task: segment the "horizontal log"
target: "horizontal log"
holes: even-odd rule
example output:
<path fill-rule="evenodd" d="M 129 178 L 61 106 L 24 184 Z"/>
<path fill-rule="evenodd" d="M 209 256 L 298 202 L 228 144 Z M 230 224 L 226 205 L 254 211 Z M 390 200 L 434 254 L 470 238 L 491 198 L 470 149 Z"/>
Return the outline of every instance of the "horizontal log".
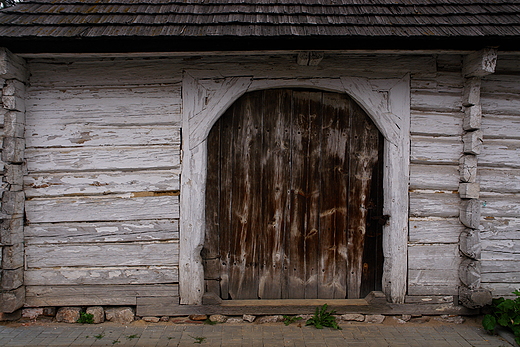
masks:
<path fill-rule="evenodd" d="M 484 283 L 520 283 L 520 271 L 513 271 L 506 273 L 502 272 L 498 273 L 483 272 L 481 275 L 481 282 Z M 518 267 L 518 260 L 517 263 L 517 269 Z"/>
<path fill-rule="evenodd" d="M 494 94 L 507 94 L 509 93 L 513 95 L 520 93 L 520 87 L 518 84 L 518 78 L 517 74 L 512 74 L 507 73 L 503 74 L 494 74 L 483 77 L 481 83 L 481 94 L 492 96 Z M 517 61 L 515 64 L 518 65 Z"/>
<path fill-rule="evenodd" d="M 492 217 L 494 216 L 482 216 L 481 222 L 482 230 L 489 232 L 514 232 L 520 230 L 520 218 Z"/>
<path fill-rule="evenodd" d="M 485 139 L 520 139 L 520 111 L 515 115 L 493 115 L 489 114 L 485 115 L 482 119 L 482 130 L 483 130 Z"/>
<path fill-rule="evenodd" d="M 520 215 L 520 205 L 518 202 L 518 196 L 514 194 L 508 194 L 494 195 L 486 194 L 482 193 L 480 199 L 482 202 L 481 214 L 485 219 L 489 217 L 516 217 Z"/>
<path fill-rule="evenodd" d="M 26 196 L 30 198 L 81 195 L 95 195 L 111 193 L 115 194 L 133 192 L 148 191 L 150 192 L 180 190 L 179 177 L 180 170 L 147 170 L 145 171 L 123 171 L 101 172 L 83 172 L 75 173 L 29 174 L 24 177 L 24 187 Z"/>
<path fill-rule="evenodd" d="M 484 282 L 481 284 L 483 288 L 491 290 L 492 294 L 494 298 L 502 297 L 507 298 L 516 299 L 517 297 L 516 295 L 512 294 L 512 292 L 519 289 L 520 287 L 520 282 L 512 283 L 484 283 Z"/>
<path fill-rule="evenodd" d="M 0 47 L 0 78 L 5 79 L 17 79 L 21 81 L 25 81 L 29 76 L 29 74 L 25 60 L 19 57 L 12 53 L 4 47 Z"/>
<path fill-rule="evenodd" d="M 461 284 L 458 278 L 458 271 L 455 269 L 449 271 L 444 269 L 443 270 L 431 269 L 427 270 L 423 269 L 424 270 L 408 270 L 408 285 L 411 286 L 457 286 Z"/>
<path fill-rule="evenodd" d="M 432 296 L 437 296 L 458 295 L 458 285 L 416 285 L 414 286 L 408 286 L 408 295 L 416 295 L 423 296 L 427 295 Z"/>
<path fill-rule="evenodd" d="M 485 261 L 481 261 L 482 265 L 482 274 L 487 273 L 491 274 L 496 273 L 503 273 L 507 275 L 509 273 L 519 272 L 520 270 L 518 264 L 518 260 L 489 260 Z"/>
<path fill-rule="evenodd" d="M 59 127 L 59 131 L 56 131 L 56 125 L 49 126 L 45 123 L 41 124 L 25 126 L 26 142 L 27 147 L 64 147 L 109 146 L 127 146 L 150 145 L 180 145 L 180 127 L 168 125 L 93 125 L 88 123 L 84 124 L 65 124 Z"/>
<path fill-rule="evenodd" d="M 512 140 L 487 139 L 484 143 L 481 153 L 478 158 L 479 168 L 489 167 L 512 168 L 520 168 L 520 141 Z"/>
<path fill-rule="evenodd" d="M 96 243 L 119 242 L 152 241 L 161 241 L 174 240 L 179 238 L 179 225 L 178 220 L 145 220 L 143 221 L 107 222 L 87 223 L 64 223 L 42 224 L 29 224 L 24 228 L 25 241 L 27 245 L 44 244 L 77 243 Z"/>
<path fill-rule="evenodd" d="M 458 217 L 460 212 L 460 207 L 461 201 L 457 193 L 446 192 L 426 193 L 416 192 L 410 192 L 410 216 L 413 217 L 444 217 L 443 218 Z"/>
<path fill-rule="evenodd" d="M 466 228 L 464 227 L 457 218 L 445 219 L 419 218 L 411 218 L 409 224 L 409 242 L 416 243 L 458 243 L 460 233 Z"/>
<path fill-rule="evenodd" d="M 171 300 L 178 296 L 178 285 L 174 284 L 161 284 L 157 285 L 92 285 L 70 286 L 26 286 L 26 305 L 34 307 L 43 306 L 87 306 L 110 305 L 137 305 L 137 297 L 143 296 L 152 297 L 166 297 Z"/>
<path fill-rule="evenodd" d="M 491 114 L 494 115 L 518 115 L 520 108 L 520 100 L 515 93 L 515 90 L 511 90 L 512 93 L 481 93 L 481 101 L 482 113 L 485 115 Z"/>
<path fill-rule="evenodd" d="M 411 159 L 412 163 L 423 164 L 454 164 L 458 165 L 460 157 L 462 156 L 463 144 L 460 137 L 436 137 L 416 136 L 412 136 L 411 143 Z"/>
<path fill-rule="evenodd" d="M 520 232 L 519 228 L 516 228 L 515 230 L 503 232 L 499 231 L 482 231 L 481 234 L 481 238 L 487 240 L 520 240 Z"/>
<path fill-rule="evenodd" d="M 27 285 L 44 285 L 48 286 L 57 285 L 111 285 L 122 284 L 126 285 L 131 284 L 159 284 L 174 283 L 178 282 L 178 267 L 152 266 L 147 267 L 118 267 L 96 268 L 75 268 L 67 267 L 47 269 L 29 269 L 25 271 L 24 283 Z"/>
<path fill-rule="evenodd" d="M 175 145 L 171 146 L 139 146 L 135 147 L 129 146 L 105 147 L 74 148 L 60 149 L 62 148 L 28 149 L 24 152 L 27 162 L 27 168 L 31 174 L 35 172 L 63 172 L 109 170 L 122 170 L 157 169 L 176 168 L 180 163 L 180 146 Z"/>
<path fill-rule="evenodd" d="M 65 245 L 63 244 L 55 245 L 29 245 L 25 248 L 26 262 L 27 269 L 36 268 L 63 267 L 61 266 L 74 267 L 133 266 L 171 266 L 178 265 L 178 258 L 179 246 L 178 242 L 149 243 L 102 244 Z"/>
<path fill-rule="evenodd" d="M 464 78 L 460 74 L 459 67 L 454 67 L 453 71 L 447 71 L 440 73 L 438 71 L 434 74 L 424 77 L 424 75 L 415 75 L 411 78 L 410 85 L 411 89 L 413 92 L 417 91 L 430 92 L 434 91 L 440 93 L 461 93 L 464 85 Z M 439 62 L 437 58 L 437 65 Z"/>
<path fill-rule="evenodd" d="M 520 193 L 520 169 L 510 169 L 492 168 L 494 169 L 486 168 L 479 168 L 480 188 L 483 193 L 489 192 L 498 193 Z"/>
<path fill-rule="evenodd" d="M 439 93 L 434 90 L 426 92 L 412 91 L 411 96 L 411 110 L 416 111 L 429 111 L 449 113 L 450 112 L 462 112 L 462 86 L 458 92 L 443 93 Z"/>
<path fill-rule="evenodd" d="M 57 126 L 66 124 L 83 123 L 100 124 L 104 125 L 111 124 L 154 124 L 161 123 L 175 125 L 180 121 L 181 107 L 181 84 L 165 86 L 129 86 L 109 88 L 96 88 L 92 89 L 76 88 L 58 89 L 54 88 L 40 89 L 28 88 L 25 106 L 27 111 L 26 120 L 26 125 L 35 127 L 46 122 L 45 126 Z"/>
<path fill-rule="evenodd" d="M 424 111 L 411 111 L 411 131 L 412 135 L 425 135 L 448 136 L 458 136 L 462 135 L 463 113 L 459 112 L 445 113 L 439 113 Z"/>
<path fill-rule="evenodd" d="M 413 296 L 407 295 L 405 298 L 405 303 L 408 304 L 432 304 L 453 303 L 454 301 L 454 297 L 452 296 Z"/>
<path fill-rule="evenodd" d="M 517 258 L 520 262 L 520 240 L 516 239 L 506 240 L 498 240 L 482 239 L 481 242 L 483 257 L 483 259 L 490 259 L 491 254 L 495 254 L 495 256 L 500 254 L 504 254 L 504 259 L 509 258 Z M 486 256 L 483 255 L 486 254 Z"/>
<path fill-rule="evenodd" d="M 459 167 L 454 165 L 434 165 L 412 164 L 410 166 L 410 189 L 439 190 L 446 190 L 457 191 L 459 186 Z"/>
<path fill-rule="evenodd" d="M 182 58 L 164 59 L 147 59 L 137 58 L 135 59 L 128 59 L 105 60 L 101 59 L 89 60 L 65 59 L 48 61 L 39 61 L 31 62 L 31 87 L 35 89 L 47 89 L 51 85 L 54 89 L 73 88 L 81 86 L 87 90 L 93 89 L 94 91 L 104 86 L 129 86 L 133 87 L 137 84 L 153 86 L 166 86 L 179 83 L 182 77 Z"/>
<path fill-rule="evenodd" d="M 117 221 L 167 219 L 174 219 L 179 218 L 179 200 L 178 193 L 174 192 L 170 192 L 164 196 L 154 196 L 154 193 L 143 192 L 143 194 L 136 193 L 132 193 L 124 195 L 114 195 L 89 197 L 37 198 L 26 201 L 26 213 L 27 223 L 85 222 L 92 221 Z"/>
<path fill-rule="evenodd" d="M 445 270 L 453 272 L 457 272 L 461 260 L 461 256 L 459 252 L 458 245 L 454 244 L 439 244 L 417 245 L 408 245 L 408 256 L 409 270 L 429 270 L 433 269 L 440 270 Z"/>

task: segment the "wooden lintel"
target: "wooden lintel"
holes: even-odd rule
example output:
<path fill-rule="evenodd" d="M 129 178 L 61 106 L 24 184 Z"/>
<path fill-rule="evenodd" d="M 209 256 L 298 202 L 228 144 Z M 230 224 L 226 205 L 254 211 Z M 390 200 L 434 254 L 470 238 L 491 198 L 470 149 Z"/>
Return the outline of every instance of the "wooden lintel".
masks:
<path fill-rule="evenodd" d="M 311 51 L 309 52 L 300 52 L 297 57 L 297 64 L 301 66 L 315 66 L 319 65 L 319 64 L 324 57 L 324 53 L 322 52 Z"/>
<path fill-rule="evenodd" d="M 493 48 L 486 48 L 468 55 L 464 59 L 462 74 L 466 77 L 479 77 L 488 75 L 494 73 L 496 65 L 497 57 L 497 50 Z"/>

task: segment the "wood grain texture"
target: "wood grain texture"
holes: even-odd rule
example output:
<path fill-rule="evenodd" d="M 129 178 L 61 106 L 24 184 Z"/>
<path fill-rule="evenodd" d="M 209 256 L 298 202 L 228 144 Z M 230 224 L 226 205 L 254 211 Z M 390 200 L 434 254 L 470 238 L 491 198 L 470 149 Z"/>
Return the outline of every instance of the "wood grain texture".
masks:
<path fill-rule="evenodd" d="M 427 244 L 423 245 L 409 245 L 408 249 L 409 257 L 409 270 L 446 270 L 453 271 L 457 270 L 461 260 L 461 256 L 457 244 Z"/>
<path fill-rule="evenodd" d="M 178 220 L 173 219 L 167 220 L 155 220 L 112 222 L 88 222 L 66 223 L 52 223 L 32 224 L 26 225 L 24 229 L 25 241 L 28 245 L 39 244 L 63 244 L 122 242 L 155 241 L 162 241 L 175 240 L 179 238 L 179 225 Z"/>
<path fill-rule="evenodd" d="M 410 189 L 415 190 L 443 190 L 456 191 L 459 186 L 459 167 L 454 165 L 435 165 L 413 164 L 410 167 Z"/>
<path fill-rule="evenodd" d="M 410 230 L 409 241 L 412 243 L 458 243 L 460 234 L 465 228 L 460 222 L 458 218 L 438 218 L 426 217 L 424 218 L 410 218 Z"/>
<path fill-rule="evenodd" d="M 460 204 L 460 199 L 458 195 L 450 192 L 422 193 L 423 192 L 410 192 L 410 217 L 442 217 L 447 218 L 459 216 Z"/>
<path fill-rule="evenodd" d="M 463 114 L 460 112 L 451 112 L 447 113 L 430 111 L 417 111 L 413 110 L 411 114 L 411 133 L 414 135 L 426 135 L 449 136 L 460 136 L 462 133 Z"/>
<path fill-rule="evenodd" d="M 108 267 L 82 267 L 78 268 L 72 267 L 47 268 L 37 269 L 29 269 L 25 271 L 24 280 L 25 285 L 45 286 L 66 285 L 106 285 L 155 284 L 175 283 L 178 282 L 178 268 L 173 266 L 145 266 L 119 267 L 112 266 Z"/>
<path fill-rule="evenodd" d="M 100 221 L 128 221 L 129 219 L 138 220 L 170 218 L 174 219 L 179 218 L 179 197 L 174 195 L 158 196 L 149 196 L 139 197 L 131 194 L 94 197 L 96 196 L 86 197 L 54 198 L 50 199 L 42 198 L 35 198 L 26 202 L 26 216 L 29 224 L 34 223 L 77 222 Z"/>
<path fill-rule="evenodd" d="M 25 193 L 28 198 L 41 197 L 50 197 L 82 195 L 120 194 L 134 192 L 159 192 L 180 190 L 180 169 L 174 170 L 151 170 L 121 171 L 117 170 L 102 172 L 89 172 L 36 174 L 36 173 L 24 176 L 24 189 Z"/>
<path fill-rule="evenodd" d="M 173 146 L 137 146 L 135 147 L 125 146 L 89 148 L 65 148 L 27 149 L 25 153 L 29 173 L 42 172 L 68 172 L 102 170 L 117 170 L 156 169 L 160 168 L 167 169 L 176 168 L 180 163 L 180 146 L 175 145 Z"/>
<path fill-rule="evenodd" d="M 412 163 L 423 164 L 429 163 L 434 164 L 458 164 L 459 159 L 462 154 L 463 145 L 460 137 L 436 137 L 416 136 L 412 136 L 411 145 L 411 154 L 410 159 Z"/>
<path fill-rule="evenodd" d="M 137 297 L 145 296 L 150 297 L 168 297 L 169 300 L 175 300 L 178 296 L 178 285 L 174 284 L 160 284 L 156 285 L 94 285 L 72 286 L 26 286 L 26 304 L 31 307 L 46 306 L 75 306 L 120 305 L 137 305 Z"/>
<path fill-rule="evenodd" d="M 68 245 L 61 244 L 47 245 L 30 245 L 26 247 L 25 252 L 27 268 L 43 268 L 67 266 L 84 267 L 125 266 L 167 266 L 178 265 L 178 241 L 171 241 L 169 242 L 155 243 L 147 242 L 134 243 L 104 244 L 90 244 Z M 110 261 L 108 264 L 105 256 L 110 255 Z"/>

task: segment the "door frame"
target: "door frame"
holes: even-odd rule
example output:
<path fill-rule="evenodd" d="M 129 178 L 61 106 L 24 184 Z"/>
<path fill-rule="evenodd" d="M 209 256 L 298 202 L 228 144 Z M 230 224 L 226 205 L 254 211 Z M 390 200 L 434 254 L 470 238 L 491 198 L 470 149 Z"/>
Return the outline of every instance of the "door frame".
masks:
<path fill-rule="evenodd" d="M 183 104 L 182 127 L 182 151 L 180 211 L 179 286 L 180 304 L 201 304 L 204 291 L 204 270 L 200 253 L 204 244 L 205 222 L 205 192 L 207 161 L 207 137 L 213 125 L 237 99 L 245 93 L 258 90 L 277 88 L 308 88 L 348 94 L 359 104 L 373 121 L 384 138 L 384 171 L 383 176 L 384 202 L 383 213 L 391 217 L 383 229 L 383 254 L 384 258 L 382 286 L 388 301 L 395 303 L 404 303 L 407 275 L 408 203 L 409 162 L 410 152 L 410 82 L 408 74 L 400 79 L 373 79 L 354 77 L 279 79 L 257 78 L 250 76 L 212 78 L 203 76 L 214 76 L 215 71 L 184 71 L 182 83 L 182 100 Z"/>

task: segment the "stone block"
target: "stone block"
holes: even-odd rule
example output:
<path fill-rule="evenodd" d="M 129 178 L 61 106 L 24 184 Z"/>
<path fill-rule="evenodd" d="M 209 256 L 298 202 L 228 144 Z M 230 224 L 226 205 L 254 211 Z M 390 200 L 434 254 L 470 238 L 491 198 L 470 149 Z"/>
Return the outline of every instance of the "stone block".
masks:
<path fill-rule="evenodd" d="M 8 270 L 1 270 L 2 275 L 0 283 L 2 290 L 12 290 L 17 288 L 23 285 L 24 268 L 20 267 L 20 268 Z"/>
<path fill-rule="evenodd" d="M 271 316 L 266 316 L 260 317 L 255 321 L 259 324 L 270 323 L 274 323 L 283 321 L 283 316 L 281 315 L 269 315 Z"/>
<path fill-rule="evenodd" d="M 21 310 L 22 312 L 22 316 L 23 318 L 27 318 L 33 320 L 42 315 L 43 315 L 43 308 L 26 308 Z"/>
<path fill-rule="evenodd" d="M 105 314 L 106 320 L 122 324 L 128 324 L 135 320 L 135 314 L 134 310 L 130 307 L 118 307 L 116 308 L 109 308 L 105 310 Z"/>
<path fill-rule="evenodd" d="M 340 316 L 339 319 L 343 321 L 355 321 L 362 322 L 365 320 L 365 316 L 362 314 L 344 314 Z"/>
<path fill-rule="evenodd" d="M 233 324 L 242 323 L 245 321 L 242 318 L 238 317 L 230 317 L 228 318 L 226 323 Z"/>
<path fill-rule="evenodd" d="M 207 315 L 201 314 L 192 314 L 194 315 L 189 315 L 189 319 L 191 320 L 198 321 L 205 321 L 208 317 Z"/>
<path fill-rule="evenodd" d="M 76 323 L 80 317 L 81 307 L 62 307 L 58 309 L 56 316 L 56 321 L 58 322 L 71 323 Z"/>
<path fill-rule="evenodd" d="M 12 313 L 20 308 L 24 305 L 25 299 L 25 287 L 22 286 L 14 290 L 0 293 L 0 312 L 7 313 Z"/>
<path fill-rule="evenodd" d="M 96 324 L 103 323 L 105 320 L 105 312 L 102 306 L 93 306 L 93 307 L 89 307 L 86 309 L 86 313 L 88 314 L 92 314 L 93 318 L 93 323 Z"/>
<path fill-rule="evenodd" d="M 144 317 L 141 319 L 147 322 L 156 323 L 157 323 L 161 320 L 160 319 L 159 317 Z"/>
<path fill-rule="evenodd" d="M 215 315 L 211 315 L 209 318 L 209 319 L 211 322 L 220 323 L 225 323 L 227 320 L 229 318 L 223 315 L 217 314 Z"/>
<path fill-rule="evenodd" d="M 365 321 L 366 323 L 370 323 L 381 324 L 385 320 L 385 316 L 383 315 L 379 315 L 375 314 L 377 315 L 366 315 L 365 317 Z"/>
<path fill-rule="evenodd" d="M 256 316 L 252 315 L 244 314 L 242 318 L 244 322 L 245 321 L 251 323 L 255 322 Z"/>
<path fill-rule="evenodd" d="M 435 317 L 434 320 L 449 323 L 461 324 L 465 322 L 465 320 L 462 316 L 454 315 L 442 315 L 438 317 Z"/>

